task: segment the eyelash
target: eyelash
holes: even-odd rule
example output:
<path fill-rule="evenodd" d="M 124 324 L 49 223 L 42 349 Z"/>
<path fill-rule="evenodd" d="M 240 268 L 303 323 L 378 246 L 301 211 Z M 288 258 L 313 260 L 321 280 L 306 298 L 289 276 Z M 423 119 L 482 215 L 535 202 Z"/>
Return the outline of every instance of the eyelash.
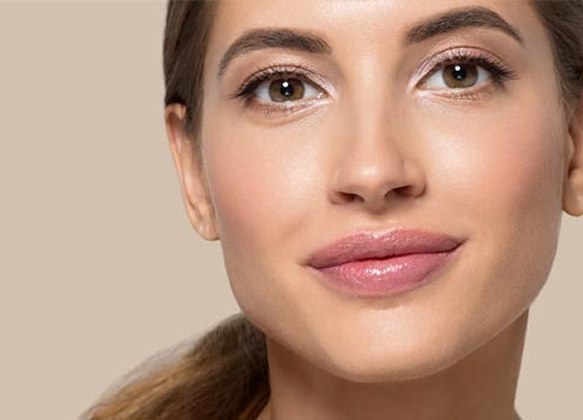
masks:
<path fill-rule="evenodd" d="M 240 88 L 230 95 L 231 99 L 241 100 L 245 109 L 251 108 L 259 110 L 269 116 L 275 113 L 284 114 L 293 113 L 299 109 L 307 107 L 312 100 L 291 101 L 276 105 L 266 101 L 256 100 L 254 90 L 265 81 L 273 81 L 286 78 L 293 78 L 312 85 L 321 90 L 320 84 L 313 81 L 314 77 L 313 72 L 298 66 L 273 66 L 260 68 L 242 84 Z M 468 49 L 459 49 L 457 50 L 448 50 L 429 61 L 424 67 L 432 68 L 421 79 L 421 85 L 429 77 L 453 64 L 470 65 L 480 67 L 489 72 L 491 76 L 489 84 L 495 89 L 503 89 L 507 81 L 518 79 L 516 73 L 497 59 L 482 51 L 474 52 Z M 462 92 L 442 94 L 455 100 L 478 100 L 490 92 L 483 92 L 490 89 L 452 88 L 446 90 Z M 298 101 L 303 104 L 297 105 Z"/>
<path fill-rule="evenodd" d="M 273 113 L 292 113 L 301 108 L 306 107 L 305 103 L 311 100 L 291 101 L 281 105 L 276 105 L 263 101 L 256 100 L 254 93 L 255 89 L 264 82 L 287 78 L 293 78 L 315 86 L 321 90 L 320 85 L 313 81 L 313 72 L 298 66 L 276 66 L 274 67 L 262 67 L 246 80 L 239 89 L 230 95 L 231 99 L 237 99 L 242 101 L 245 109 L 250 108 L 256 108 L 269 115 Z M 303 102 L 305 105 L 297 105 L 296 102 Z"/>
<path fill-rule="evenodd" d="M 457 100 L 477 100 L 490 93 L 489 87 L 499 90 L 505 87 L 507 81 L 519 79 L 515 71 L 508 67 L 500 60 L 483 51 L 475 51 L 463 48 L 456 50 L 448 50 L 429 61 L 425 67 L 429 67 L 432 69 L 420 80 L 423 82 L 437 72 L 444 69 L 453 64 L 470 65 L 483 68 L 490 73 L 491 77 L 488 87 L 476 89 L 472 88 L 448 89 L 451 93 L 446 93 L 442 96 L 447 96 Z"/>

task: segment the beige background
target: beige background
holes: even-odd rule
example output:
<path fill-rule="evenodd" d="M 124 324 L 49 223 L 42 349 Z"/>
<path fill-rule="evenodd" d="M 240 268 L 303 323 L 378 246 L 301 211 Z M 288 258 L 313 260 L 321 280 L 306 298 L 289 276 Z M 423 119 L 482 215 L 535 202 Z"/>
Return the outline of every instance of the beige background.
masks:
<path fill-rule="evenodd" d="M 199 333 L 238 309 L 228 286 L 218 242 L 208 243 L 198 238 L 187 221 L 163 128 L 163 87 L 161 51 L 165 6 L 164 1 L 13 1 L 0 0 L 0 307 L 1 345 L 0 370 L 0 419 L 74 419 L 114 381 L 152 353 Z M 560 246 L 551 279 L 533 307 L 516 405 L 528 420 L 567 419 L 581 418 L 581 391 L 583 340 L 581 332 L 583 281 L 582 270 L 583 220 L 565 216 Z"/>

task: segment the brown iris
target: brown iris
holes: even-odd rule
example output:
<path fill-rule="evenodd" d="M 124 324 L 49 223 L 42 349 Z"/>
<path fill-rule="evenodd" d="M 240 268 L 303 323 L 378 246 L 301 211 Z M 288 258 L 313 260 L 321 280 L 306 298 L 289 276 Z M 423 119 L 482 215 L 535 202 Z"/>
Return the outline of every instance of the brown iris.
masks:
<path fill-rule="evenodd" d="M 287 78 L 289 79 L 278 79 L 271 82 L 269 86 L 269 94 L 271 99 L 276 102 L 281 102 L 293 100 L 297 100 L 302 98 L 304 93 L 304 87 L 302 83 L 299 79 Z"/>
<path fill-rule="evenodd" d="M 468 65 L 452 64 L 444 67 L 444 73 L 443 78 L 447 86 L 451 88 L 462 88 L 469 87 L 473 86 L 476 82 L 478 77 L 478 73 L 477 66 L 473 65 Z"/>

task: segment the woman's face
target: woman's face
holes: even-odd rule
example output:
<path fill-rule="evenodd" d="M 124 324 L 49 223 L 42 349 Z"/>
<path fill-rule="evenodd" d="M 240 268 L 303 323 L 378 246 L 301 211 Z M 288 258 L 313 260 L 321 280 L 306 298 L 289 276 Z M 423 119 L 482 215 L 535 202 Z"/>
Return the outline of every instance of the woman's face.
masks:
<path fill-rule="evenodd" d="M 568 132 L 553 70 L 552 51 L 543 27 L 526 0 L 444 1 L 220 0 L 211 34 L 204 76 L 204 98 L 201 137 L 204 177 L 186 174 L 186 184 L 204 182 L 217 231 L 233 293 L 242 310 L 266 335 L 297 355 L 341 377 L 362 382 L 419 377 L 445 368 L 493 338 L 529 307 L 547 279 L 556 250 L 568 160 Z M 428 284 L 403 292 L 367 297 L 345 293 L 322 282 L 306 261 L 319 248 L 355 232 L 374 232 L 403 228 L 449 235 L 464 242 Z M 258 28 L 287 29 L 318 36 L 326 42 L 315 46 L 277 47 L 277 36 L 259 45 L 248 44 L 231 57 L 218 78 L 222 56 L 242 33 Z M 459 19 L 443 33 L 444 25 L 410 31 L 449 12 L 479 5 L 494 11 L 514 29 L 479 13 Z M 263 69 L 284 71 L 256 84 L 243 86 Z"/>

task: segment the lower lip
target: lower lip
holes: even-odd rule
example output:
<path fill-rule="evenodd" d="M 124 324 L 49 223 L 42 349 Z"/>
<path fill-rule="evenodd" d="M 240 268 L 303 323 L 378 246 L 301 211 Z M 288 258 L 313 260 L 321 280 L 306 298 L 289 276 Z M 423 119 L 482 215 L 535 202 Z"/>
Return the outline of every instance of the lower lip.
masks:
<path fill-rule="evenodd" d="M 334 266 L 316 269 L 322 280 L 343 292 L 351 295 L 364 296 L 380 296 L 393 294 L 413 289 L 428 283 L 435 279 L 438 271 L 445 266 L 459 247 L 451 251 L 436 253 L 413 254 L 384 259 L 371 259 L 354 261 Z"/>

